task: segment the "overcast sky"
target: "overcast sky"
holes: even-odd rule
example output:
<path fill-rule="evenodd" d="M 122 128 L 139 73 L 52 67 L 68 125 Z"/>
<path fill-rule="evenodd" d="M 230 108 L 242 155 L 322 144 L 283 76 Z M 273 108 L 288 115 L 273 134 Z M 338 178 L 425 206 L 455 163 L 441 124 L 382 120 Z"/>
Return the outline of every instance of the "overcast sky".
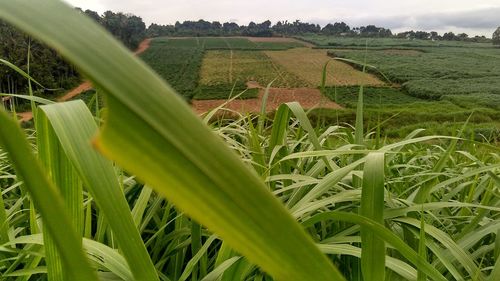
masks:
<path fill-rule="evenodd" d="M 72 5 L 84 9 L 90 9 L 102 13 L 107 10 L 118 11 L 135 14 L 143 18 L 147 25 L 151 23 L 172 24 L 177 21 L 204 19 L 210 21 L 233 21 L 239 24 L 247 24 L 251 21 L 260 22 L 269 19 L 274 23 L 280 20 L 286 20 L 293 21 L 297 19 L 306 22 L 318 23 L 322 26 L 329 22 L 344 21 L 352 27 L 373 24 L 391 29 L 395 32 L 410 30 L 434 30 L 440 32 L 452 31 L 456 33 L 465 32 L 471 35 L 484 35 L 490 38 L 494 31 L 500 24 L 500 0 L 347 0 L 296 0 L 292 1 L 276 0 L 178 0 L 174 1 L 148 0 L 135 1 L 125 0 L 64 0 Z"/>

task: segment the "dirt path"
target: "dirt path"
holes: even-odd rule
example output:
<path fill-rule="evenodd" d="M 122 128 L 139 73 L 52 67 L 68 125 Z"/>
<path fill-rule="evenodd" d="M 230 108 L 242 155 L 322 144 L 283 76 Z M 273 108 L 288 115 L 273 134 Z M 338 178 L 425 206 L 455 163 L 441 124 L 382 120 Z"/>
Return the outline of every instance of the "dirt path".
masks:
<path fill-rule="evenodd" d="M 270 112 L 276 110 L 281 104 L 294 101 L 299 102 L 303 108 L 320 108 L 341 109 L 342 107 L 322 95 L 318 89 L 304 88 L 293 88 L 289 89 L 279 88 L 270 88 L 269 94 L 266 105 L 266 112 Z M 262 100 L 264 93 L 264 89 L 255 82 L 249 82 L 247 85 L 251 88 L 260 87 L 260 92 L 258 98 L 253 99 L 237 100 L 232 101 L 225 106 L 225 108 L 242 113 L 253 113 L 260 112 L 261 108 Z M 192 100 L 192 107 L 195 112 L 199 114 L 204 113 L 225 103 L 225 100 Z"/>
<path fill-rule="evenodd" d="M 93 88 L 93 87 L 90 81 L 84 81 L 83 83 L 78 86 L 74 88 L 68 92 L 63 96 L 57 99 L 57 101 L 61 102 L 69 100 L 78 95 Z"/>
<path fill-rule="evenodd" d="M 90 81 L 85 81 L 69 91 L 61 97 L 56 100 L 59 102 L 61 102 L 69 100 L 79 95 L 80 94 L 93 88 L 93 86 Z M 135 55 L 139 55 L 149 48 L 151 39 L 147 38 L 140 43 L 138 47 L 134 52 Z M 32 112 L 21 112 L 17 114 L 20 122 L 25 122 L 30 121 L 33 117 Z"/>

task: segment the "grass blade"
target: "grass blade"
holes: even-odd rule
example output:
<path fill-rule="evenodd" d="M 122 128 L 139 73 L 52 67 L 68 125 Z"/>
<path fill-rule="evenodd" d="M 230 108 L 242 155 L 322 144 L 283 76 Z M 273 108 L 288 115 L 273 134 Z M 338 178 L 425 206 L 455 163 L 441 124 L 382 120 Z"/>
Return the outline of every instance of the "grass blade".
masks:
<path fill-rule="evenodd" d="M 137 280 L 157 280 L 157 274 L 140 236 L 114 170 L 112 163 L 97 153 L 92 147 L 89 141 L 98 129 L 89 110 L 82 100 L 46 105 L 39 108 L 39 119 L 44 119 L 53 129 L 63 150 L 71 163 L 75 168 L 84 184 L 89 190 L 100 209 L 105 216 L 114 233 L 119 246 L 132 269 L 134 276 Z"/>
<path fill-rule="evenodd" d="M 30 193 L 33 201 L 41 214 L 48 232 L 52 236 L 64 264 L 73 280 L 79 280 L 86 281 L 97 280 L 95 273 L 90 267 L 83 253 L 81 240 L 72 226 L 71 221 L 64 206 L 63 199 L 54 186 L 45 175 L 46 175 L 32 153 L 27 141 L 16 121 L 9 118 L 3 110 L 0 110 L 0 125 L 2 129 L 0 136 L 0 144 L 9 154 L 18 176 L 23 179 L 26 187 Z"/>
<path fill-rule="evenodd" d="M 384 169 L 385 165 L 384 160 L 384 153 L 370 153 L 366 158 L 363 175 L 363 185 L 360 211 L 360 215 L 369 218 L 378 223 L 383 225 L 384 221 L 383 217 L 384 213 Z M 385 280 L 385 244 L 383 240 L 378 237 L 369 229 L 365 227 L 361 227 L 362 249 L 361 264 L 362 262 L 362 272 L 365 280 Z"/>

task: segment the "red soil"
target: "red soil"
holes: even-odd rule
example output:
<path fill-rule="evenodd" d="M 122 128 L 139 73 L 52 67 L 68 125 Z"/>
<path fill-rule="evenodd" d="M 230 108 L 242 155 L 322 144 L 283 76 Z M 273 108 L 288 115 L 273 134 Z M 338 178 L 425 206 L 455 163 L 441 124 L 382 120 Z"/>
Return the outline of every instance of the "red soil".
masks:
<path fill-rule="evenodd" d="M 295 101 L 301 104 L 302 108 L 323 108 L 340 109 L 340 106 L 322 95 L 318 89 L 302 88 L 285 89 L 283 88 L 270 88 L 266 106 L 266 112 L 270 112 L 276 110 L 281 104 Z M 225 105 L 224 108 L 242 113 L 251 113 L 260 112 L 261 108 L 262 100 L 264 93 L 264 89 L 261 88 L 258 98 L 241 100 L 234 100 Z M 225 100 L 192 100 L 192 109 L 199 114 L 204 113 L 225 103 Z"/>
<path fill-rule="evenodd" d="M 59 102 L 66 101 L 84 92 L 93 88 L 93 87 L 90 81 L 84 81 L 83 83 L 78 86 L 74 88 L 68 92 L 63 96 L 59 98 L 58 99 Z"/>
<path fill-rule="evenodd" d="M 33 117 L 33 116 L 32 112 L 21 112 L 16 114 L 18 115 L 16 116 L 20 117 L 19 120 L 19 122 L 26 122 L 30 121 Z"/>
<path fill-rule="evenodd" d="M 148 39 L 150 38 L 143 40 L 139 45 L 137 49 L 135 50 L 134 54 L 137 55 L 141 54 L 142 53 L 149 48 L 151 40 L 152 39 Z"/>

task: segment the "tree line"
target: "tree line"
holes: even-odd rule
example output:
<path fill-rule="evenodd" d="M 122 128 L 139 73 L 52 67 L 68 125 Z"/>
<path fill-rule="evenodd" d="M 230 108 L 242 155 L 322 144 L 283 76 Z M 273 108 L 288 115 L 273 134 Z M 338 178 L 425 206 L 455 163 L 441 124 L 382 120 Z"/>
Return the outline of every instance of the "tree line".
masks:
<path fill-rule="evenodd" d="M 49 89 L 68 89 L 76 85 L 80 81 L 78 73 L 73 66 L 65 61 L 57 52 L 13 27 L 5 22 L 0 20 L 0 58 L 8 61 L 20 68 L 24 71 L 28 73 L 28 49 L 29 51 L 29 72 L 34 74 L 38 83 Z M 82 10 L 77 7 L 77 10 L 94 20 L 105 28 L 126 46 L 131 49 L 135 49 L 146 36 L 146 25 L 140 17 L 131 14 L 115 13 L 111 11 L 107 11 L 101 15 L 94 11 L 90 10 Z M 3 64 L 0 64 L 0 92 L 5 93 L 18 93 L 26 91 L 28 85 L 27 80 L 15 71 Z M 44 89 L 38 89 L 42 92 L 38 94 L 44 95 Z M 37 88 L 35 84 L 31 86 Z"/>
<path fill-rule="evenodd" d="M 259 23 L 251 22 L 247 25 L 239 25 L 233 22 L 229 22 L 221 23 L 217 21 L 210 22 L 201 19 L 197 21 L 191 21 L 177 22 L 172 25 L 161 25 L 153 23 L 148 28 L 146 33 L 148 37 L 171 36 L 249 36 L 260 37 L 283 36 L 293 36 L 307 34 L 317 34 L 347 36 L 374 37 L 389 37 L 393 36 L 391 30 L 373 25 L 351 28 L 345 22 L 330 23 L 322 27 L 318 24 L 308 23 L 297 20 L 292 22 L 286 21 L 279 21 L 273 25 L 270 20 Z"/>
<path fill-rule="evenodd" d="M 311 34 L 352 37 L 383 38 L 396 38 L 430 40 L 466 41 L 469 42 L 489 42 L 492 40 L 481 35 L 472 37 L 465 33 L 456 34 L 452 32 L 448 32 L 441 35 L 434 31 L 429 32 L 425 31 L 407 31 L 394 34 L 390 29 L 373 25 L 362 26 L 358 27 L 351 27 L 344 22 L 327 23 L 323 28 L 317 24 L 307 23 L 297 20 L 292 22 L 286 21 L 279 21 L 273 25 L 269 20 L 259 23 L 251 22 L 247 25 L 239 25 L 233 22 L 228 22 L 222 23 L 218 21 L 209 22 L 201 19 L 197 21 L 191 21 L 177 22 L 172 25 L 161 25 L 153 23 L 148 27 L 146 33 L 148 37 L 171 36 L 252 36 L 259 37 L 282 36 L 295 36 L 307 34 Z"/>

